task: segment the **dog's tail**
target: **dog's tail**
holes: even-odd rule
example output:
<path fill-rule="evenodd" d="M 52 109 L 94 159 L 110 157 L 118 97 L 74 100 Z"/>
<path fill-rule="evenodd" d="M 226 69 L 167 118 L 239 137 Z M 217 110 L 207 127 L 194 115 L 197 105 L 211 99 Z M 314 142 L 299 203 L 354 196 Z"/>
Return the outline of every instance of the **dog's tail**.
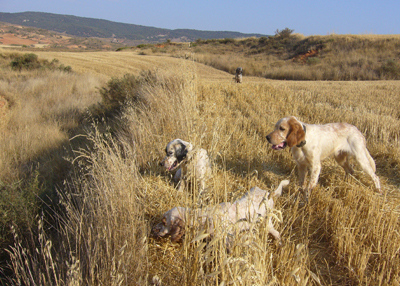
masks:
<path fill-rule="evenodd" d="M 281 196 L 282 192 L 282 190 L 286 188 L 289 184 L 290 181 L 288 180 L 284 180 L 282 181 L 281 181 L 279 185 L 275 191 L 274 191 L 273 195 L 274 197 L 278 197 Z"/>
<path fill-rule="evenodd" d="M 366 157 L 367 157 L 371 167 L 373 170 L 375 174 L 376 171 L 376 165 L 374 160 L 371 156 L 367 149 L 365 149 Z"/>

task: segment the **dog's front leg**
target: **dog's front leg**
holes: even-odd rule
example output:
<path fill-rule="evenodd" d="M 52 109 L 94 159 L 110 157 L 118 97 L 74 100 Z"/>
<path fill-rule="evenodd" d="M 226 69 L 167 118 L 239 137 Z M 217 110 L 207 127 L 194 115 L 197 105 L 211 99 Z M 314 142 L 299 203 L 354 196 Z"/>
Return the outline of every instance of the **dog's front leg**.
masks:
<path fill-rule="evenodd" d="M 308 200 L 308 198 L 311 191 L 317 184 L 319 177 L 321 169 L 321 165 L 318 161 L 318 163 L 314 163 L 311 168 L 310 180 L 307 188 L 305 193 L 306 197 L 307 202 Z"/>
<path fill-rule="evenodd" d="M 269 217 L 268 220 L 268 231 L 279 243 L 280 241 L 280 233 L 274 228 L 271 217 Z"/>
<path fill-rule="evenodd" d="M 179 184 L 178 191 L 181 192 L 185 191 L 186 184 L 186 180 L 185 179 L 181 179 Z"/>
<path fill-rule="evenodd" d="M 298 163 L 297 165 L 298 173 L 299 183 L 300 187 L 304 190 L 306 187 L 306 176 L 308 172 L 308 170 L 307 165 Z"/>
<path fill-rule="evenodd" d="M 181 180 L 181 176 L 182 170 L 180 169 L 178 169 L 175 174 L 174 176 L 174 180 L 176 184 L 177 183 Z"/>

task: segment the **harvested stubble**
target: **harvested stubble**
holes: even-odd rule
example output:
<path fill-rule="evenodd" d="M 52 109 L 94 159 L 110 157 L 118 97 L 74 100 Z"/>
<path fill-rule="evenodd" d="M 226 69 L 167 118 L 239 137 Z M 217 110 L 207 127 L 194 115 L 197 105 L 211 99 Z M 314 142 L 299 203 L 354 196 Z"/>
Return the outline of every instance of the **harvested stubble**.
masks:
<path fill-rule="evenodd" d="M 400 267 L 399 204 L 399 106 L 400 84 L 396 82 L 312 82 L 308 83 L 271 81 L 245 82 L 239 86 L 232 82 L 210 81 L 197 77 L 191 65 L 185 64 L 178 69 L 157 73 L 157 80 L 140 86 L 139 95 L 145 104 L 127 107 L 122 117 L 125 126 L 114 139 L 95 132 L 89 136 L 96 148 L 80 156 L 92 163 L 83 176 L 77 176 L 74 182 L 72 199 L 65 199 L 68 221 L 63 229 L 66 240 L 60 252 L 68 263 L 54 280 L 63 283 L 147 285 L 156 275 L 163 285 L 270 285 L 395 285 L 399 280 Z M 283 179 L 291 179 L 290 189 L 277 201 L 277 209 L 283 213 L 283 223 L 275 223 L 283 238 L 282 245 L 277 245 L 267 234 L 265 221 L 261 222 L 253 229 L 236 236 L 230 253 L 226 251 L 224 230 L 217 227 L 215 235 L 207 241 L 200 239 L 206 236 L 200 227 L 188 228 L 183 243 L 173 244 L 167 240 L 155 240 L 149 236 L 151 226 L 161 218 L 162 213 L 175 206 L 197 206 L 199 201 L 190 192 L 182 194 L 175 190 L 170 176 L 157 165 L 167 142 L 175 138 L 181 138 L 207 149 L 214 162 L 213 176 L 207 198 L 203 203 L 214 204 L 235 199 L 255 185 L 271 191 Z M 298 197 L 296 173 L 290 151 L 274 152 L 264 138 L 278 119 L 292 114 L 306 122 L 321 123 L 343 121 L 356 125 L 366 137 L 368 148 L 375 160 L 385 196 L 377 195 L 368 176 L 357 170 L 355 175 L 344 180 L 344 171 L 331 160 L 324 161 L 319 184 L 312 193 L 309 204 L 303 205 Z"/>

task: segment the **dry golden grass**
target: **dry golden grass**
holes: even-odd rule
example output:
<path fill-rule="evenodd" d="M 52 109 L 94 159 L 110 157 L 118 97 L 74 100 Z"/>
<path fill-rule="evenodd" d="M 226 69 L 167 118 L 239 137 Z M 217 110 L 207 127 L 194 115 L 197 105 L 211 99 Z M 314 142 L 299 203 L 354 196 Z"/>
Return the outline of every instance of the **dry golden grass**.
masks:
<path fill-rule="evenodd" d="M 95 89 L 101 82 L 96 78 L 87 74 L 82 75 L 59 72 L 46 73 L 24 72 L 20 75 L 25 80 L 22 80 L 11 71 L 6 71 L 0 80 L 0 93 L 6 103 L 1 118 L 2 129 L 0 135 L 0 143 L 2 147 L 0 151 L 0 177 L 3 182 L 15 180 L 20 176 L 17 169 L 23 165 L 27 166 L 51 150 L 56 149 L 69 140 L 68 131 L 79 126 L 79 116 L 85 112 L 86 108 L 100 101 L 100 96 Z"/>
<path fill-rule="evenodd" d="M 127 53 L 101 53 L 48 54 L 49 59 L 56 58 L 83 74 L 92 73 L 102 79 L 130 72 L 138 74 L 136 67 L 158 68 L 154 75 L 156 81 L 149 81 L 140 86 L 138 94 L 144 103 L 126 107 L 121 117 L 121 128 L 110 133 L 95 128 L 86 135 L 94 148 L 77 150 L 79 155 L 72 162 L 76 170 L 69 184 L 59 188 L 66 214 L 61 215 L 57 239 L 47 236 L 44 228 L 39 226 L 38 249 L 23 249 L 18 240 L 11 252 L 16 284 L 68 285 L 148 285 L 157 279 L 166 285 L 400 285 L 399 191 L 400 187 L 400 125 L 400 83 L 396 81 L 356 82 L 311 82 L 277 81 L 244 77 L 244 84 L 234 84 L 232 76 L 189 61 L 163 57 L 138 56 Z M 215 235 L 208 242 L 199 239 L 204 232 L 199 225 L 187 229 L 184 241 L 174 245 L 168 240 L 155 240 L 150 235 L 151 226 L 160 220 L 163 213 L 174 206 L 198 206 L 198 197 L 177 192 L 171 178 L 158 164 L 167 143 L 174 138 L 181 138 L 207 149 L 213 161 L 213 176 L 205 204 L 210 205 L 235 199 L 255 185 L 271 191 L 284 179 L 291 179 L 290 189 L 277 200 L 277 209 L 282 212 L 283 221 L 274 223 L 284 239 L 279 246 L 267 234 L 265 221 L 261 221 L 252 230 L 241 233 L 234 240 L 231 253 L 226 251 L 224 229 L 217 228 Z M 289 151 L 274 152 L 264 138 L 278 119 L 288 115 L 298 116 L 303 122 L 320 123 L 343 121 L 356 125 L 366 137 L 368 149 L 376 162 L 384 196 L 375 193 L 372 181 L 358 168 L 354 176 L 344 180 L 344 171 L 332 160 L 324 161 L 320 180 L 307 205 L 297 198 L 298 192 L 295 165 Z"/>

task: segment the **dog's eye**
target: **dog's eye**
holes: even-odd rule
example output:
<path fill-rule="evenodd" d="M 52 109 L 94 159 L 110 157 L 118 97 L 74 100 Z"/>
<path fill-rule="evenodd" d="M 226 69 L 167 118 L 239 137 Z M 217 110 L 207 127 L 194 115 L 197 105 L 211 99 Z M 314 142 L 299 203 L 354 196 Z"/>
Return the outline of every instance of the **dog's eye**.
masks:
<path fill-rule="evenodd" d="M 172 151 L 168 151 L 170 152 L 166 152 L 168 153 L 166 154 L 170 156 L 174 154 L 173 153 Z"/>
<path fill-rule="evenodd" d="M 282 131 L 285 131 L 285 128 L 283 127 L 278 128 Z"/>

